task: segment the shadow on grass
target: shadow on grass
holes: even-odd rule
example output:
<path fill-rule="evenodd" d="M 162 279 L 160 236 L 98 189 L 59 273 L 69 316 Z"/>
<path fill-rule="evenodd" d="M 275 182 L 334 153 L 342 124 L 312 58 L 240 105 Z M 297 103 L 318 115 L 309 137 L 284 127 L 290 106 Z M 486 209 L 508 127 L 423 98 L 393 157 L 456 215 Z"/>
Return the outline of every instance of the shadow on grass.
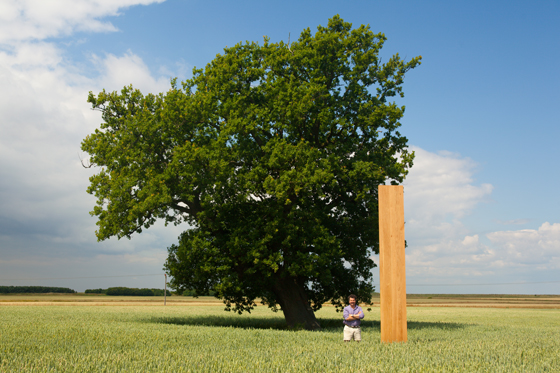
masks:
<path fill-rule="evenodd" d="M 262 317 L 254 316 L 239 318 L 235 315 L 229 316 L 218 316 L 213 315 L 209 316 L 196 316 L 174 317 L 152 317 L 143 321 L 154 323 L 179 325 L 194 326 L 221 327 L 228 327 L 248 329 L 265 329 L 288 330 L 287 324 L 283 318 L 275 317 Z"/>
<path fill-rule="evenodd" d="M 217 316 L 213 315 L 211 316 L 162 317 L 153 317 L 142 321 L 150 323 L 195 326 L 218 327 L 227 327 L 247 329 L 262 329 L 285 330 L 300 330 L 300 328 L 293 329 L 288 327 L 284 319 L 280 317 L 261 317 L 255 316 L 239 318 L 234 315 L 230 316 Z M 461 329 L 469 326 L 466 324 L 443 322 L 422 322 L 408 321 L 408 329 L 426 329 L 430 328 L 441 329 Z M 344 325 L 341 318 L 317 318 L 324 332 L 341 331 Z M 361 324 L 363 329 L 375 330 L 380 331 L 380 320 L 363 320 Z"/>

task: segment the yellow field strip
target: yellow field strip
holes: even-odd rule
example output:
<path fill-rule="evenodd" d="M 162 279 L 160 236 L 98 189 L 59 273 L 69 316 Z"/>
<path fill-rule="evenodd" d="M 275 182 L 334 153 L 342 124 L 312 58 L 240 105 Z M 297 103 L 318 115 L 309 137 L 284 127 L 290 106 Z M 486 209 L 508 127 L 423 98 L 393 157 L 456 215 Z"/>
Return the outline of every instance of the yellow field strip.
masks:
<path fill-rule="evenodd" d="M 407 307 L 457 307 L 480 308 L 520 308 L 543 309 L 560 309 L 560 297 L 551 296 L 534 299 L 529 297 L 511 298 L 480 298 L 476 297 L 464 298 L 440 298 L 436 299 L 418 298 L 407 299 Z M 116 298 L 98 297 L 88 297 L 78 296 L 74 299 L 68 296 L 0 296 L 0 306 L 163 306 L 163 297 L 151 297 L 147 299 L 143 297 L 120 297 Z M 200 298 L 184 297 L 167 297 L 166 306 L 223 306 L 222 301 L 209 297 Z M 374 304 L 369 306 L 362 306 L 379 308 L 379 300 L 374 298 Z M 332 304 L 325 304 L 324 307 L 332 307 Z"/>
<path fill-rule="evenodd" d="M 407 304 L 407 307 L 452 307 L 475 308 L 514 308 L 537 309 L 560 309 L 560 304 L 502 304 L 487 304 L 465 303 L 456 303 L 452 304 L 438 303 L 433 304 Z"/>
<path fill-rule="evenodd" d="M 52 302 L 32 301 L 25 301 L 21 302 L 13 301 L 0 301 L 0 307 L 3 306 L 163 306 L 163 302 L 142 302 L 132 301 L 128 302 L 126 301 L 94 302 L 72 302 L 56 301 Z M 167 302 L 166 306 L 219 306 L 224 305 L 221 303 L 188 302 Z"/>

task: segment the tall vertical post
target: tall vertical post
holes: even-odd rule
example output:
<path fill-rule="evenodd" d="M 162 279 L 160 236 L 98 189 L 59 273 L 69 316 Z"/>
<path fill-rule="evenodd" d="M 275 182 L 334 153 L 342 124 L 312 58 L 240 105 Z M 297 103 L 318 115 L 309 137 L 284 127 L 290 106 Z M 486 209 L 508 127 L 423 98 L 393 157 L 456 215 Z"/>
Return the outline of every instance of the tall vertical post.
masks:
<path fill-rule="evenodd" d="M 378 190 L 379 217 L 380 267 L 380 305 L 381 327 L 381 342 L 407 342 L 406 293 L 405 248 L 403 186 L 385 185 L 379 185 Z"/>

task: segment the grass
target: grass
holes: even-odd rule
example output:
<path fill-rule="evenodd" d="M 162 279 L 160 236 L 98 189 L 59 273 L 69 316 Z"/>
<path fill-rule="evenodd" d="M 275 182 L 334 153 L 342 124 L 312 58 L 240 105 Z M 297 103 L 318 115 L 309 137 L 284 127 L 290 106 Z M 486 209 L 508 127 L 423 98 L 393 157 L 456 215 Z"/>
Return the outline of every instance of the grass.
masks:
<path fill-rule="evenodd" d="M 325 308 L 317 313 L 324 330 L 317 332 L 287 330 L 282 314 L 274 314 L 265 307 L 259 307 L 251 314 L 238 315 L 225 312 L 220 305 L 188 306 L 55 306 L 42 307 L 24 306 L 0 306 L 0 372 L 67 372 L 233 372 L 237 371 L 294 372 L 335 372 L 343 370 L 370 372 L 383 371 L 440 372 L 553 372 L 560 371 L 560 311 L 555 309 L 520 309 L 412 307 L 408 309 L 408 343 L 380 344 L 379 308 L 366 313 L 362 331 L 363 342 L 343 344 L 341 317 L 333 308 Z"/>

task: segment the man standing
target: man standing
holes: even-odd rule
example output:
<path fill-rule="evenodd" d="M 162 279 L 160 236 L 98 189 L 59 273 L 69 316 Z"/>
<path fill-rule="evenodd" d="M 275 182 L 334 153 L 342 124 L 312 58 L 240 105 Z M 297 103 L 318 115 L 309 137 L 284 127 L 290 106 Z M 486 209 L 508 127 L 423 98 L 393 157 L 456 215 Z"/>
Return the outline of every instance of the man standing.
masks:
<path fill-rule="evenodd" d="M 344 332 L 344 341 L 348 342 L 353 339 L 358 342 L 361 341 L 361 333 L 360 324 L 362 319 L 364 318 L 364 314 L 361 308 L 356 303 L 357 297 L 352 293 L 349 297 L 349 306 L 345 307 L 343 311 L 344 325 L 345 323 Z"/>

